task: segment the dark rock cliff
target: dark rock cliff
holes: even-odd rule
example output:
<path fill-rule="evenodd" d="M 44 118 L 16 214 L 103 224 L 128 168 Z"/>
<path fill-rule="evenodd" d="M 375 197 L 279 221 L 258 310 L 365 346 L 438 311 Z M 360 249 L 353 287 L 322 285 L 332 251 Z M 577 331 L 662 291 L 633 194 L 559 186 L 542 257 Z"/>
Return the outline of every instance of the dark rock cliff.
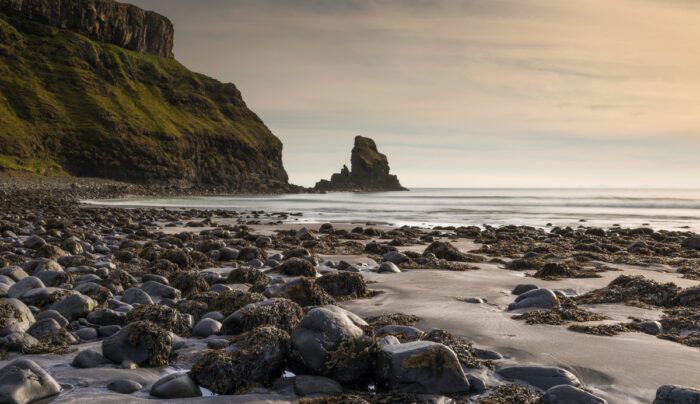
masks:
<path fill-rule="evenodd" d="M 391 175 L 387 157 L 383 154 L 378 152 L 377 146 L 372 139 L 360 136 L 356 136 L 351 156 L 351 171 L 344 165 L 340 173 L 333 174 L 330 180 L 321 180 L 316 184 L 314 189 L 321 191 L 402 191 L 407 190 L 400 183 L 396 175 Z"/>
<path fill-rule="evenodd" d="M 18 13 L 0 13 L 0 175 L 25 175 L 99 177 L 152 186 L 221 192 L 281 192 L 299 189 L 290 185 L 282 161 L 282 143 L 247 106 L 236 86 L 190 71 L 172 58 L 152 56 L 95 41 L 72 30 L 60 29 L 55 25 L 92 27 L 80 21 L 97 21 L 93 37 L 116 40 L 118 21 L 136 22 L 131 32 L 124 27 L 122 43 L 126 46 L 169 56 L 172 36 L 170 23 L 158 16 L 133 7 L 110 2 L 89 0 L 60 1 L 56 0 L 0 0 L 3 9 L 15 3 Z M 151 36 L 151 26 L 158 27 L 158 35 Z M 39 15 L 46 15 L 46 23 L 37 22 Z M 27 14 L 30 19 L 18 15 Z"/>
<path fill-rule="evenodd" d="M 77 32 L 97 41 L 114 44 L 133 51 L 171 58 L 174 38 L 174 29 L 170 20 L 154 12 L 144 10 L 132 5 L 108 0 L 0 0 L 0 11 L 8 15 L 17 16 L 44 24 Z"/>

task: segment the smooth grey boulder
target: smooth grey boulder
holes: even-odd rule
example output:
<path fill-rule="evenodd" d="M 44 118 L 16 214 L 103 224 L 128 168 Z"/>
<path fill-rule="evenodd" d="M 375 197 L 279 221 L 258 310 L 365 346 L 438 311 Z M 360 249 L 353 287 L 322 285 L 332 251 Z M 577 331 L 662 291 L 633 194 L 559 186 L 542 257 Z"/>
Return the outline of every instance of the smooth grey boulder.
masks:
<path fill-rule="evenodd" d="M 18 359 L 8 364 L 0 370 L 0 402 L 10 404 L 23 404 L 55 395 L 61 391 L 61 386 L 43 369 L 34 362 L 28 359 Z"/>
<path fill-rule="evenodd" d="M 470 387 L 470 393 L 479 394 L 483 393 L 487 390 L 485 382 L 480 378 L 470 374 L 467 374 L 467 380 L 469 381 Z"/>
<path fill-rule="evenodd" d="M 518 284 L 511 292 L 511 294 L 516 295 L 520 295 L 531 290 L 534 290 L 540 288 L 536 285 L 532 284 Z"/>
<path fill-rule="evenodd" d="M 21 267 L 15 265 L 11 265 L 6 267 L 0 268 L 0 275 L 6 276 L 10 278 L 16 282 L 20 280 L 29 276 Z"/>
<path fill-rule="evenodd" d="M 224 247 L 218 250 L 219 254 L 218 260 L 223 261 L 230 261 L 238 259 L 239 251 L 235 249 L 228 247 Z"/>
<path fill-rule="evenodd" d="M 152 281 L 160 283 L 165 285 L 169 285 L 169 282 L 167 278 L 163 276 L 154 274 L 146 274 L 144 275 L 143 275 L 142 279 L 144 282 L 148 281 Z"/>
<path fill-rule="evenodd" d="M 335 380 L 320 376 L 304 375 L 297 375 L 294 380 L 294 389 L 297 395 L 302 396 L 337 396 L 343 394 L 343 387 L 337 382 Z"/>
<path fill-rule="evenodd" d="M 47 258 L 38 258 L 29 262 L 28 266 L 24 270 L 31 274 L 36 275 L 41 272 L 50 271 L 63 272 L 63 268 L 57 261 Z"/>
<path fill-rule="evenodd" d="M 29 237 L 23 242 L 24 247 L 31 249 L 36 250 L 47 244 L 45 240 L 39 236 L 37 235 L 33 235 Z"/>
<path fill-rule="evenodd" d="M 607 401 L 585 391 L 570 385 L 559 385 L 548 389 L 542 397 L 541 404 L 607 404 Z"/>
<path fill-rule="evenodd" d="M 389 262 L 395 264 L 399 264 L 403 262 L 409 261 L 409 257 L 405 254 L 397 251 L 390 251 L 384 255 L 383 259 L 385 262 Z"/>
<path fill-rule="evenodd" d="M 384 262 L 379 266 L 378 271 L 380 273 L 401 273 L 401 270 L 399 269 L 395 263 L 387 261 L 388 262 Z"/>
<path fill-rule="evenodd" d="M 135 287 L 132 287 L 123 292 L 121 301 L 128 304 L 152 304 L 154 303 L 151 297 L 145 291 Z"/>
<path fill-rule="evenodd" d="M 32 289 L 39 289 L 45 287 L 44 283 L 38 278 L 33 276 L 29 276 L 22 279 L 18 281 L 13 285 L 12 285 L 8 291 L 8 296 L 14 298 L 18 298 L 28 291 Z"/>
<path fill-rule="evenodd" d="M 0 349 L 4 349 L 8 351 L 21 352 L 23 353 L 26 352 L 33 347 L 39 345 L 39 341 L 34 337 L 27 333 L 21 332 L 14 332 L 3 336 L 5 337 L 0 338 Z"/>
<path fill-rule="evenodd" d="M 108 337 L 113 335 L 117 333 L 122 327 L 118 325 L 108 325 L 106 326 L 102 326 L 98 328 L 98 333 L 100 337 Z"/>
<path fill-rule="evenodd" d="M 109 390 L 114 391 L 121 394 L 130 394 L 140 390 L 144 387 L 141 384 L 133 380 L 127 379 L 118 379 L 111 382 L 106 386 Z"/>
<path fill-rule="evenodd" d="M 57 321 L 51 318 L 45 318 L 34 323 L 27 331 L 27 333 L 38 339 L 43 339 L 55 336 L 58 336 L 61 332 L 62 328 Z"/>
<path fill-rule="evenodd" d="M 98 338 L 98 332 L 95 328 L 89 327 L 84 327 L 74 332 L 74 335 L 81 340 L 86 341 L 94 340 Z"/>
<path fill-rule="evenodd" d="M 508 310 L 512 310 L 532 308 L 546 309 L 556 307 L 559 305 L 559 301 L 555 293 L 549 289 L 533 289 L 518 296 L 515 301 L 508 306 Z"/>
<path fill-rule="evenodd" d="M 348 311 L 336 306 L 329 305 L 310 310 L 301 320 L 290 336 L 291 358 L 290 365 L 295 373 L 302 374 L 310 374 L 330 377 L 342 383 L 348 383 L 356 380 L 363 376 L 369 370 L 374 352 L 378 349 L 376 340 L 367 330 L 368 325 L 363 319 Z"/>
<path fill-rule="evenodd" d="M 428 341 L 416 341 L 402 344 L 384 346 L 378 354 L 376 366 L 376 375 L 378 386 L 381 390 L 426 394 L 442 394 L 465 393 L 470 391 L 470 385 L 455 353 L 445 345 Z"/>
<path fill-rule="evenodd" d="M 78 368 L 94 368 L 103 365 L 110 364 L 111 362 L 101 354 L 99 352 L 92 350 L 83 350 L 78 353 L 74 358 L 71 365 Z"/>
<path fill-rule="evenodd" d="M 657 389 L 656 396 L 653 404 L 696 404 L 700 403 L 700 389 L 675 385 L 663 385 Z"/>
<path fill-rule="evenodd" d="M 204 318 L 197 323 L 194 328 L 192 334 L 193 336 L 205 338 L 218 333 L 221 329 L 222 325 L 220 322 L 210 318 Z"/>
<path fill-rule="evenodd" d="M 122 326 L 125 322 L 126 313 L 120 312 L 110 309 L 99 309 L 94 311 L 93 311 L 87 315 L 87 320 L 92 324 L 103 326 L 112 325 L 117 325 Z"/>
<path fill-rule="evenodd" d="M 386 335 L 388 336 L 381 337 L 378 342 L 380 347 L 382 347 L 386 345 L 400 344 L 401 343 L 398 339 L 398 338 L 393 335 Z"/>
<path fill-rule="evenodd" d="M 555 367 L 521 366 L 514 366 L 496 370 L 496 374 L 506 379 L 520 380 L 532 385 L 542 390 L 547 390 L 554 386 L 563 385 L 569 385 L 577 387 L 581 385 L 579 379 L 567 370 Z"/>
<path fill-rule="evenodd" d="M 54 287 L 46 287 L 42 288 L 37 288 L 26 291 L 19 299 L 29 306 L 43 307 L 49 303 L 56 302 L 74 293 L 73 292 L 65 289 Z"/>
<path fill-rule="evenodd" d="M 198 397 L 202 395 L 200 388 L 197 385 L 187 373 L 181 373 L 179 374 L 172 374 L 164 377 L 155 382 L 150 390 L 150 394 L 155 397 L 165 399 Z"/>
<path fill-rule="evenodd" d="M 49 307 L 49 310 L 54 310 L 58 312 L 71 322 L 80 318 L 84 318 L 96 308 L 97 304 L 93 299 L 88 296 L 82 294 L 76 293 L 60 301 L 55 303 Z"/>
<path fill-rule="evenodd" d="M 37 314 L 35 317 L 37 321 L 42 320 L 46 318 L 50 318 L 55 320 L 61 327 L 65 327 L 69 325 L 70 322 L 62 315 L 58 312 L 54 310 L 46 310 Z"/>
<path fill-rule="evenodd" d="M 152 281 L 147 281 L 141 285 L 141 289 L 146 292 L 149 296 L 154 297 L 177 299 L 181 298 L 181 291 L 170 286 L 162 284 L 158 282 Z"/>

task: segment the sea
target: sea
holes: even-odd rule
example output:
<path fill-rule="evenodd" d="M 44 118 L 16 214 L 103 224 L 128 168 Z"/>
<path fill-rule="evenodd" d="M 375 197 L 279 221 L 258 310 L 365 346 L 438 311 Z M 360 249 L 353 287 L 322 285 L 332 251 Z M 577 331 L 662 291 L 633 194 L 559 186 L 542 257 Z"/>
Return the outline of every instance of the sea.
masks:
<path fill-rule="evenodd" d="M 285 221 L 307 223 L 340 223 L 388 225 L 398 226 L 409 225 L 424 227 L 472 225 L 482 226 L 527 225 L 536 227 L 557 226 L 590 226 L 608 228 L 615 226 L 632 227 L 648 226 L 655 229 L 700 231 L 700 189 L 616 189 L 608 188 L 586 189 L 547 189 L 445 188 L 417 188 L 402 192 L 346 193 L 264 195 L 209 196 L 203 197 L 135 198 L 83 201 L 88 204 L 134 207 L 188 208 L 300 213 L 300 216 L 291 216 Z"/>

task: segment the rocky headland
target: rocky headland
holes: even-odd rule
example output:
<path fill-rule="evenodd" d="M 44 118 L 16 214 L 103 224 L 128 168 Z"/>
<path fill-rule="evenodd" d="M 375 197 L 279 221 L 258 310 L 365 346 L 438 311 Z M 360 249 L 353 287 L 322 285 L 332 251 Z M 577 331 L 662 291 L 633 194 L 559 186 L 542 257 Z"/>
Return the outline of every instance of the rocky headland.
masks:
<path fill-rule="evenodd" d="M 354 142 L 354 146 L 351 153 L 351 170 L 344 165 L 340 172 L 332 175 L 330 180 L 321 180 L 313 188 L 318 191 L 348 191 L 352 192 L 385 191 L 402 191 L 407 190 L 400 183 L 396 175 L 391 175 L 387 157 L 378 151 L 376 144 L 371 138 L 356 136 Z"/>
<path fill-rule="evenodd" d="M 0 5 L 0 109 L 0 174 L 11 175 L 97 177 L 141 185 L 178 188 L 185 192 L 194 188 L 215 192 L 281 192 L 293 190 L 282 162 L 282 143 L 246 105 L 237 87 L 190 71 L 172 58 L 173 26 L 167 18 L 126 4 L 97 0 L 1 0 Z"/>

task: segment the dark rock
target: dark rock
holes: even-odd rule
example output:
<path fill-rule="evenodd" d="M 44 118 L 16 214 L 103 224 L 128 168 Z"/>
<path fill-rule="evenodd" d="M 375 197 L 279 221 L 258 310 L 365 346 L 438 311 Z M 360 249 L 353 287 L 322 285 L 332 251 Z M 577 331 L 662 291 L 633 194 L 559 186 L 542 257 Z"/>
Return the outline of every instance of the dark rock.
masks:
<path fill-rule="evenodd" d="M 700 389 L 693 388 L 674 385 L 663 385 L 657 389 L 656 396 L 653 404 L 695 404 L 700 403 Z"/>
<path fill-rule="evenodd" d="M 223 320 L 221 333 L 225 335 L 234 335 L 251 330 L 262 325 L 271 325 L 276 327 L 289 333 L 296 327 L 302 316 L 303 311 L 299 305 L 290 300 L 282 298 L 274 298 L 267 300 L 246 305 Z"/>
<path fill-rule="evenodd" d="M 336 306 L 326 306 L 310 310 L 302 319 L 291 334 L 291 361 L 290 365 L 295 373 L 306 373 L 330 377 L 343 383 L 355 381 L 364 375 L 369 369 L 372 362 L 372 358 L 378 347 L 370 328 L 366 322 L 352 313 Z"/>
<path fill-rule="evenodd" d="M 123 293 L 122 298 L 122 302 L 130 304 L 153 304 L 153 301 L 147 292 L 135 287 L 133 287 L 128 289 Z"/>
<path fill-rule="evenodd" d="M 102 347 L 103 355 L 110 360 L 116 363 L 122 363 L 125 361 L 131 361 L 141 366 L 162 366 L 167 363 L 172 353 L 173 347 L 173 340 L 172 336 L 169 332 L 154 324 L 148 321 L 139 321 L 128 325 L 123 328 L 117 333 L 102 341 Z"/>
<path fill-rule="evenodd" d="M 0 402 L 11 404 L 23 404 L 52 396 L 58 394 L 61 390 L 61 386 L 43 369 L 34 362 L 27 359 L 18 359 L 8 364 L 0 370 Z"/>
<path fill-rule="evenodd" d="M 515 301 L 509 305 L 508 310 L 513 310 L 531 308 L 540 308 L 545 309 L 555 307 L 559 305 L 559 300 L 554 292 L 549 289 L 533 289 L 518 296 Z"/>
<path fill-rule="evenodd" d="M 342 386 L 337 382 L 335 380 L 320 376 L 304 375 L 299 375 L 294 378 L 294 389 L 297 395 L 302 396 L 337 396 L 342 394 L 343 392 Z"/>
<path fill-rule="evenodd" d="M 178 335 L 186 337 L 190 335 L 191 327 L 189 322 L 181 312 L 171 307 L 154 303 L 153 305 L 142 305 L 129 311 L 125 317 L 125 323 L 128 324 L 141 321 L 146 320 Z"/>
<path fill-rule="evenodd" d="M 284 260 L 279 266 L 274 269 L 275 271 L 288 276 L 297 276 L 316 277 L 317 273 L 313 265 L 308 261 L 301 258 L 289 258 L 291 259 Z"/>
<path fill-rule="evenodd" d="M 50 310 L 54 310 L 58 312 L 71 322 L 80 318 L 84 318 L 97 307 L 97 303 L 91 297 L 76 293 L 60 301 L 55 303 L 49 307 Z"/>
<path fill-rule="evenodd" d="M 141 289 L 147 293 L 151 297 L 159 297 L 177 299 L 181 297 L 181 291 L 176 289 L 173 287 L 166 285 L 153 281 L 147 281 L 141 285 Z"/>
<path fill-rule="evenodd" d="M 395 263 L 387 261 L 380 264 L 378 271 L 380 273 L 400 273 L 401 271 L 397 266 Z"/>
<path fill-rule="evenodd" d="M 691 248 L 698 250 L 700 250 L 700 236 L 695 236 L 693 237 L 689 237 L 685 239 L 681 242 L 682 247 Z"/>
<path fill-rule="evenodd" d="M 376 369 L 378 388 L 384 390 L 428 394 L 442 394 L 465 393 L 470 391 L 470 384 L 461 368 L 460 363 L 455 353 L 448 347 L 437 343 L 426 341 L 416 341 L 404 344 L 384 346 L 378 354 Z"/>
<path fill-rule="evenodd" d="M 283 284 L 270 287 L 265 293 L 266 295 L 284 298 L 291 300 L 303 307 L 312 306 L 321 306 L 335 303 L 335 301 L 322 287 L 318 285 L 314 279 L 308 278 L 299 278 Z"/>
<path fill-rule="evenodd" d="M 220 322 L 210 318 L 205 318 L 198 322 L 195 326 L 192 333 L 193 336 L 205 338 L 218 333 L 221 329 L 222 325 Z"/>
<path fill-rule="evenodd" d="M 444 259 L 450 261 L 454 261 L 465 262 L 469 260 L 468 256 L 460 251 L 450 243 L 441 241 L 435 241 L 426 248 L 423 254 L 425 256 L 429 254 L 433 254 L 439 259 Z"/>
<path fill-rule="evenodd" d="M 323 288 L 329 294 L 335 298 L 340 300 L 353 299 L 365 297 L 369 294 L 365 281 L 361 274 L 348 272 L 337 272 L 324 275 L 316 279 L 316 284 Z"/>
<path fill-rule="evenodd" d="M 541 403 L 544 404 L 607 404 L 607 401 L 585 391 L 570 385 L 560 385 L 552 387 L 546 391 L 542 398 Z"/>
<path fill-rule="evenodd" d="M 104 326 L 107 325 L 117 325 L 121 326 L 125 324 L 125 320 L 126 314 L 122 312 L 118 312 L 114 310 L 110 309 L 99 309 L 94 311 L 87 315 L 87 320 L 92 324 Z"/>
<path fill-rule="evenodd" d="M 12 285 L 8 291 L 8 296 L 14 298 L 19 298 L 26 292 L 32 289 L 45 287 L 44 283 L 38 278 L 33 276 L 29 276 L 22 279 L 18 281 L 13 285 Z"/>
<path fill-rule="evenodd" d="M 533 284 L 519 284 L 510 292 L 514 295 L 520 295 L 531 290 L 538 289 L 538 286 Z"/>
<path fill-rule="evenodd" d="M 330 181 L 326 180 L 319 181 L 315 186 L 315 190 L 326 191 L 402 191 L 406 190 L 399 182 L 398 178 L 394 175 L 389 174 L 390 170 L 386 156 L 378 152 L 376 144 L 372 139 L 360 136 L 357 136 L 354 141 L 354 146 L 351 156 L 351 170 L 344 166 L 340 173 L 333 174 Z"/>
<path fill-rule="evenodd" d="M 560 368 L 552 367 L 524 366 L 516 366 L 512 367 L 502 368 L 496 371 L 497 374 L 506 379 L 519 380 L 526 382 L 542 390 L 547 390 L 554 386 L 563 385 L 580 386 L 580 382 L 576 376 L 566 370 Z"/>
<path fill-rule="evenodd" d="M 107 384 L 107 388 L 112 391 L 122 394 L 130 394 L 140 390 L 144 387 L 141 384 L 133 380 L 127 379 L 119 379 L 111 382 Z"/>
<path fill-rule="evenodd" d="M 160 379 L 154 383 L 150 391 L 151 395 L 158 398 L 167 399 L 183 398 L 198 397 L 202 395 L 201 391 L 199 388 L 187 373 L 182 373 L 178 374 L 171 374 Z"/>
<path fill-rule="evenodd" d="M 71 365 L 78 368 L 94 368 L 103 365 L 112 363 L 101 354 L 93 350 L 83 350 L 78 353 L 74 358 Z"/>

